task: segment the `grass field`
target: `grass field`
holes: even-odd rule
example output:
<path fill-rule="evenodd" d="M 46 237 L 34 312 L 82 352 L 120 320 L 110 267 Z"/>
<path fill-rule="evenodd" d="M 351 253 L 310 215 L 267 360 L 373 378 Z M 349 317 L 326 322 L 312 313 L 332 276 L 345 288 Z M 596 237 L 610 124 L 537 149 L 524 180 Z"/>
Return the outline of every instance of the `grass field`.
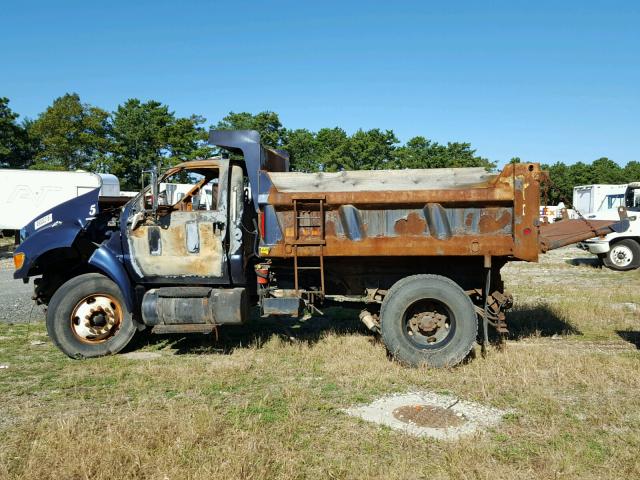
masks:
<path fill-rule="evenodd" d="M 68 360 L 48 342 L 43 324 L 0 326 L 0 363 L 9 367 L 0 370 L 0 478 L 55 479 L 310 478 L 640 478 L 640 350 L 640 271 L 621 273 L 598 269 L 576 249 L 564 249 L 545 256 L 540 264 L 513 264 L 504 270 L 507 287 L 515 294 L 515 308 L 510 315 L 513 335 L 503 351 L 492 347 L 486 359 L 478 357 L 457 368 L 445 370 L 408 369 L 388 360 L 383 345 L 357 324 L 357 312 L 339 313 L 297 324 L 270 322 L 222 331 L 218 343 L 210 337 L 151 336 L 137 340 L 140 351 L 161 353 L 157 359 L 133 360 L 121 355 L 86 361 Z M 490 431 L 452 443 L 412 437 L 344 415 L 340 409 L 390 393 L 420 390 L 443 392 L 491 406 L 513 410 L 501 425 Z"/>

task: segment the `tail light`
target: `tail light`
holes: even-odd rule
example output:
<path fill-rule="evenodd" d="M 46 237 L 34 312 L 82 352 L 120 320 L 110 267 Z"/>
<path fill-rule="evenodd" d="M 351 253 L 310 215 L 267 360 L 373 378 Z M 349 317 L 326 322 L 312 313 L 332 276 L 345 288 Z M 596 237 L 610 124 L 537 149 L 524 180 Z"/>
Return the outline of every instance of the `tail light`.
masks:
<path fill-rule="evenodd" d="M 259 212 L 259 230 L 260 236 L 263 240 L 265 237 L 265 217 L 264 212 Z"/>

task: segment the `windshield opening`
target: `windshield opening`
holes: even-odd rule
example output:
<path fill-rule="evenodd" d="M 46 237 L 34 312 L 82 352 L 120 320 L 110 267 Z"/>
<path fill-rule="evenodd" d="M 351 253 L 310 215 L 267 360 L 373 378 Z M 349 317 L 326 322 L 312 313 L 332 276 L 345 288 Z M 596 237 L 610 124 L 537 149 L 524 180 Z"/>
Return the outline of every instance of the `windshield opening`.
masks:
<path fill-rule="evenodd" d="M 625 203 L 627 209 L 630 210 L 640 211 L 640 186 L 638 187 L 630 187 L 627 189 Z"/>

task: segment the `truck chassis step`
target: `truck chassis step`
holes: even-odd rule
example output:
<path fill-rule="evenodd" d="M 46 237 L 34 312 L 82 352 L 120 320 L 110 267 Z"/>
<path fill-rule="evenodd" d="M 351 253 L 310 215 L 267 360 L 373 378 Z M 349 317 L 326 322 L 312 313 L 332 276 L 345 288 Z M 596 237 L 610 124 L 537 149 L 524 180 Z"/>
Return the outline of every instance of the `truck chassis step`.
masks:
<path fill-rule="evenodd" d="M 166 325 L 162 324 L 160 325 L 156 325 L 152 328 L 151 332 L 155 334 L 189 333 L 203 333 L 205 334 L 214 332 L 216 330 L 216 326 L 213 324 L 184 324 Z"/>

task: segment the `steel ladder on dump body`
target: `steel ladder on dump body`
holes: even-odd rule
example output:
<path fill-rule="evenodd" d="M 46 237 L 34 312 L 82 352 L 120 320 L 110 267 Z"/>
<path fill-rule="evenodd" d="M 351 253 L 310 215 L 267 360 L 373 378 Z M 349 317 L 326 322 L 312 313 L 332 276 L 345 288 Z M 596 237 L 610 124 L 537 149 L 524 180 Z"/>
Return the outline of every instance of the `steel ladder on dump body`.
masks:
<path fill-rule="evenodd" d="M 320 290 L 316 292 L 309 292 L 323 296 L 325 291 L 324 264 L 324 246 L 326 245 L 325 234 L 325 197 L 311 198 L 294 197 L 292 200 L 293 204 L 294 228 L 294 239 L 288 242 L 292 247 L 293 251 L 294 265 L 294 289 L 299 292 L 299 275 L 301 270 L 318 270 L 320 278 Z M 310 247 L 319 249 L 318 260 L 318 264 L 311 266 L 299 266 L 298 247 Z M 307 258 L 312 258 L 315 256 L 304 256 Z M 306 233 L 310 230 L 311 234 Z"/>

